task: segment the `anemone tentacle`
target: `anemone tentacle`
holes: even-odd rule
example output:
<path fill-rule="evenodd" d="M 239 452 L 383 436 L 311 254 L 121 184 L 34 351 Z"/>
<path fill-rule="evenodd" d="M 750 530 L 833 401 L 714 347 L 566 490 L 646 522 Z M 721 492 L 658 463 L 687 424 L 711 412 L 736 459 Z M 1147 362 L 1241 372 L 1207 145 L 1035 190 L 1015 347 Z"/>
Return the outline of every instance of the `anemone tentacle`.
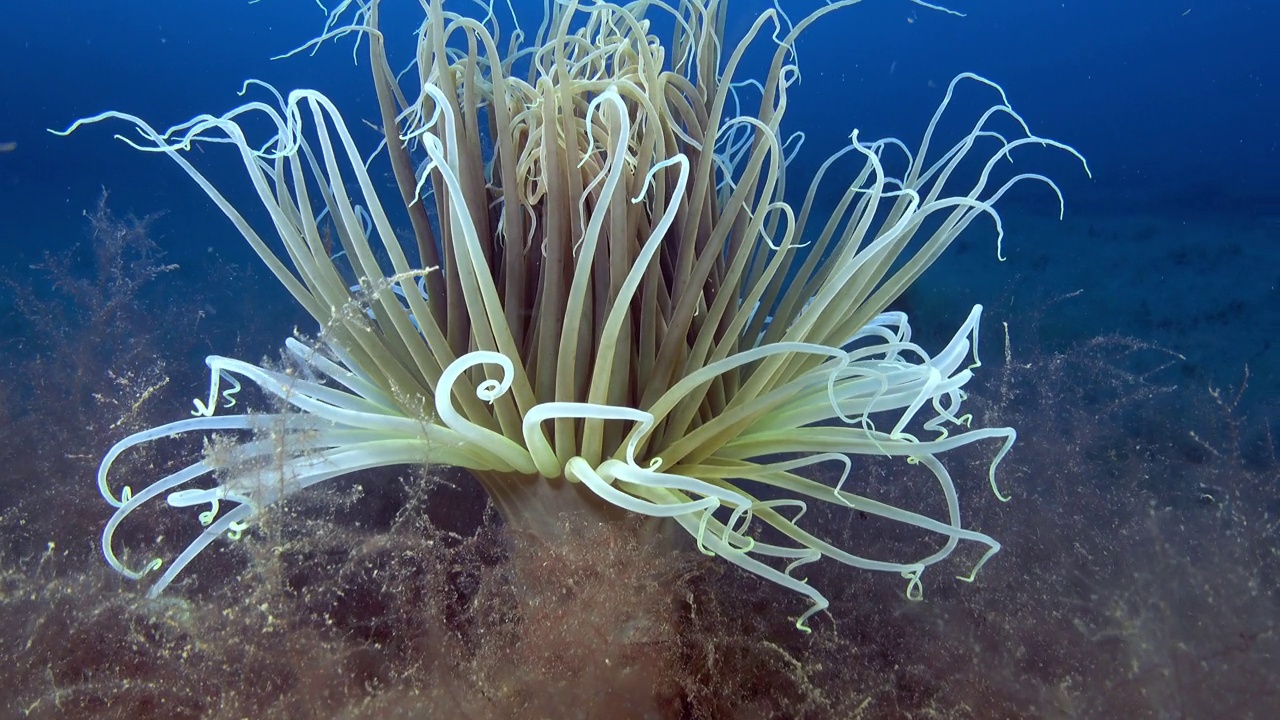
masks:
<path fill-rule="evenodd" d="M 1068 146 L 1034 135 L 996 83 L 968 73 L 953 79 L 915 151 L 894 137 L 865 143 L 857 133 L 814 171 L 798 208 L 786 190 L 805 134 L 781 129 L 791 93 L 800 76 L 794 41 L 820 17 L 860 1 L 831 2 L 793 23 L 779 8 L 760 13 L 735 43 L 724 36 L 728 1 L 553 3 L 530 44 L 501 53 L 497 12 L 471 18 L 427 0 L 414 60 L 402 74 L 393 73 L 378 22 L 378 0 L 347 0 L 334 9 L 312 47 L 350 34 L 367 41 L 382 124 L 376 147 L 394 171 L 395 193 L 377 186 L 368 156 L 333 101 L 315 89 L 283 93 L 256 81 L 244 87 L 269 97 L 159 131 L 136 116 L 108 112 L 72 125 L 121 120 L 139 131 L 124 142 L 171 157 L 213 201 L 320 329 L 315 343 L 286 340 L 287 371 L 212 355 L 209 393 L 190 418 L 132 435 L 109 450 L 98 473 L 99 490 L 116 509 L 102 536 L 110 565 L 134 579 L 158 568 L 131 570 L 114 554 L 113 533 L 138 505 L 164 494 L 171 506 L 210 506 L 199 517 L 205 528 L 151 588 L 156 594 L 218 536 L 237 535 L 264 508 L 311 485 L 361 469 L 400 464 L 446 464 L 470 470 L 511 523 L 536 523 L 539 512 L 614 509 L 675 520 L 706 551 L 810 599 L 798 626 L 829 605 L 822 593 L 792 573 L 819 558 L 905 577 L 909 597 L 920 597 L 922 572 L 948 558 L 961 541 L 986 547 L 973 573 L 1001 548 L 997 540 L 962 525 L 958 489 L 940 457 L 973 442 L 999 442 L 987 476 L 998 498 L 995 469 L 1017 436 L 1013 428 L 971 428 L 964 389 L 978 366 L 979 305 L 935 355 L 913 340 L 907 316 L 888 308 L 976 219 L 993 224 L 997 257 L 1003 257 L 1004 226 L 995 205 L 1015 184 L 1045 183 L 1062 205 L 1057 185 L 1034 171 L 1003 175 L 1029 145 L 1081 156 Z M 861 511 L 913 528 L 936 543 L 919 558 L 888 560 L 855 554 L 800 522 L 814 503 Z M 861 455 L 899 459 L 930 471 L 946 510 L 938 518 L 853 492 Z M 107 478 L 121 454 L 138 445 L 190 433 L 208 435 L 204 457 L 139 492 L 112 493 Z M 193 148 L 233 149 L 266 216 L 251 221 L 193 164 Z M 940 127 L 969 89 L 997 96 L 949 145 Z M 238 377 L 276 402 L 271 413 L 224 415 L 244 408 Z M 744 78 L 759 47 L 769 50 L 767 73 Z M 839 479 L 824 483 L 810 468 L 835 462 Z M 535 505 L 530 490 L 546 489 L 562 506 Z M 652 33 L 659 25 L 674 34 L 666 44 Z"/>

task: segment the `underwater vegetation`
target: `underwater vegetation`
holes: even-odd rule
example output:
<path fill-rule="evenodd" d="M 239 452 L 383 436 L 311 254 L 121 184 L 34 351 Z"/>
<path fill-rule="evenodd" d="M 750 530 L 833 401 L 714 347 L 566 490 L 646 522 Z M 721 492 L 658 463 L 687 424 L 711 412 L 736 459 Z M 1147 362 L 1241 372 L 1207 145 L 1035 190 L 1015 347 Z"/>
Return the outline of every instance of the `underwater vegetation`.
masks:
<path fill-rule="evenodd" d="M 38 360 L 7 346 L 3 355 L 6 428 L 42 427 L 58 434 L 42 445 L 39 433 L 0 435 L 5 487 L 0 614 L 8 672 L 0 683 L 4 713 L 14 717 L 201 718 L 624 717 L 612 688 L 628 686 L 610 669 L 626 662 L 663 672 L 629 679 L 654 698 L 655 711 L 630 717 L 740 718 L 1268 717 L 1276 702 L 1279 463 L 1265 422 L 1235 414 L 1239 388 L 1212 392 L 1183 375 L 1181 361 L 1159 349 L 1118 337 L 1084 338 L 1050 353 L 1039 350 L 1036 325 L 1055 305 L 1011 313 L 995 302 L 992 317 L 1010 322 L 1010 353 L 993 342 L 984 385 L 970 400 L 978 421 L 1019 426 L 1023 431 L 1004 468 L 1013 504 L 971 502 L 970 522 L 1000 536 L 1006 548 L 972 586 L 934 583 L 922 603 L 908 601 L 897 582 L 850 582 L 849 569 L 812 577 L 830 590 L 831 607 L 808 636 L 779 611 L 789 593 L 691 550 L 657 550 L 633 524 L 603 524 L 551 544 L 513 533 L 467 478 L 431 471 L 365 473 L 323 492 L 302 493 L 272 508 L 243 542 L 213 547 L 182 583 L 154 601 L 102 563 L 97 541 L 103 512 L 97 493 L 72 492 L 94 475 L 101 438 L 120 417 L 120 405 L 83 396 L 73 406 L 53 383 L 26 390 Z M 120 300 L 118 322 L 51 337 L 39 358 L 68 354 L 84 343 L 111 353 L 111 336 L 160 319 L 181 324 L 188 310 L 143 286 Z M 869 486 L 912 500 L 923 496 L 898 463 L 864 471 Z M 596 630 L 629 613 L 667 621 L 633 630 L 644 643 L 609 646 Z M 870 517 L 815 518 L 843 539 L 877 548 Z M 128 367 L 104 353 L 78 382 L 106 391 Z M 133 429 L 165 421 L 182 394 L 139 404 Z M 29 288 L 26 311 L 61 318 L 62 298 Z M 148 515 L 146 540 L 186 527 L 165 510 Z M 226 298 L 227 322 L 253 322 L 253 305 Z M 145 384 L 112 396 L 127 408 L 147 394 Z M 154 358 L 129 357 L 144 370 L 169 354 L 162 348 Z M 127 229 L 102 208 L 89 218 Z M 96 244 L 139 235 L 104 233 L 91 238 Z M 109 262 L 95 282 L 110 286 Z M 957 467 L 986 465 L 978 456 Z M 161 234 L 167 217 L 148 226 Z"/>
<path fill-rule="evenodd" d="M 505 52 L 494 18 L 451 15 L 439 1 L 428 6 L 406 92 L 384 54 L 375 3 L 332 16 L 324 38 L 357 33 L 367 45 L 384 127 L 376 135 L 394 182 L 377 181 L 348 122 L 320 92 L 260 90 L 265 100 L 159 132 L 139 118 L 112 112 L 91 120 L 131 122 L 127 142 L 177 161 L 228 217 L 319 329 L 290 338 L 278 361 L 209 356 L 210 389 L 194 403 L 165 370 L 208 348 L 261 354 L 270 334 L 196 338 L 204 301 L 165 285 L 176 273 L 150 236 L 166 218 L 116 219 L 102 202 L 89 216 L 91 262 L 46 258 L 47 286 L 10 284 L 13 332 L 4 352 L 5 463 L 3 595 L 6 712 L 24 717 L 542 717 L 569 718 L 1176 717 L 1259 716 L 1274 704 L 1277 465 L 1268 428 L 1236 415 L 1237 393 L 1174 388 L 1178 356 L 1133 340 L 1105 337 L 1037 351 L 1036 311 L 999 305 L 976 386 L 979 307 L 930 354 L 894 306 L 973 219 L 1001 225 L 993 204 L 1014 184 L 1046 177 L 1008 173 L 1023 148 L 1069 149 L 1031 134 L 994 83 L 964 75 L 951 88 L 999 99 L 950 140 L 852 142 L 810 176 L 792 168 L 780 122 L 795 78 L 794 35 L 807 24 L 766 12 L 737 47 L 722 38 L 727 3 L 681 4 L 665 44 L 638 13 L 607 5 L 557 7 L 525 50 Z M 262 207 L 241 211 L 194 166 L 196 146 L 237 155 Z M 771 47 L 772 72 L 750 83 L 731 73 L 752 42 Z M 257 288 L 240 281 L 240 297 L 219 304 L 219 326 L 254 316 Z M 815 207 L 821 183 L 840 183 L 833 209 Z M 794 206 L 783 189 L 794 176 L 813 183 Z M 112 507 L 103 513 L 88 479 Z"/>

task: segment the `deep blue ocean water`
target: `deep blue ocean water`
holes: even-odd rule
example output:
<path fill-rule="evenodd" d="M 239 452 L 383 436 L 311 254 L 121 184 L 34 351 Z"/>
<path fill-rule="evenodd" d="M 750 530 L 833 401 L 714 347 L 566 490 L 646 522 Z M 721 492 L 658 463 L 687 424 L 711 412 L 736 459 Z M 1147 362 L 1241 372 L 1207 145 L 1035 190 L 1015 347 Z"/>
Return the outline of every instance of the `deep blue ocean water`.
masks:
<path fill-rule="evenodd" d="M 1094 174 L 1090 181 L 1064 156 L 1036 160 L 1065 192 L 1070 220 L 1086 224 L 1106 215 L 1157 224 L 1161 230 L 1126 256 L 1096 240 L 1080 239 L 1069 224 L 1054 238 L 1009 236 L 1011 251 L 1062 250 L 1045 270 L 1046 292 L 1084 289 L 1117 271 L 1135 275 L 1127 290 L 1108 294 L 1081 333 L 1121 332 L 1150 337 L 1162 329 L 1122 323 L 1127 306 L 1184 302 L 1191 283 L 1211 314 L 1239 293 L 1251 320 L 1231 323 L 1232 352 L 1194 358 L 1200 363 L 1222 362 L 1211 378 L 1223 383 L 1250 357 L 1259 383 L 1280 360 L 1276 352 L 1255 355 L 1279 330 L 1274 232 L 1280 221 L 1279 55 L 1272 45 L 1280 20 L 1280 5 L 1258 1 L 1079 0 L 1064 2 L 973 0 L 951 3 L 965 18 L 925 9 L 906 0 L 869 0 L 824 20 L 801 39 L 803 78 L 787 123 L 809 135 L 801 159 L 817 163 L 858 129 L 862 138 L 894 136 L 914 144 L 952 76 L 968 70 L 1002 83 L 1013 105 L 1037 133 L 1071 144 L 1087 157 Z M 216 212 L 171 164 L 132 151 L 110 137 L 121 128 L 95 127 L 65 139 L 46 132 L 105 109 L 123 110 L 165 126 L 204 112 L 221 112 L 235 105 L 241 82 L 254 77 L 284 88 L 314 86 L 359 116 L 372 102 L 362 65 L 353 65 L 349 42 L 324 46 L 316 55 L 270 61 L 314 36 L 323 21 L 323 10 L 308 0 L 176 4 L 55 0 L 10 6 L 1 27 L 0 142 L 16 142 L 16 150 L 0 156 L 0 248 L 13 259 L 78 242 L 83 233 L 82 213 L 105 187 L 119 212 L 170 212 L 166 249 L 177 256 L 214 244 L 232 257 L 247 257 Z M 1222 266 L 1216 282 L 1193 264 L 1163 269 L 1161 248 L 1174 244 L 1214 243 L 1239 230 L 1250 260 Z M 395 7 L 388 10 L 388 27 L 401 26 L 401 49 L 408 47 L 417 18 Z M 1158 339 L 1194 354 L 1197 341 L 1164 334 Z M 754 8 L 744 1 L 733 14 L 744 28 Z M 993 263 L 981 269 L 999 283 L 1009 268 Z M 992 97 L 972 92 L 967 109 L 983 107 Z M 519 11 L 536 18 L 541 3 L 517 4 Z M 1051 210 L 1052 198 L 1034 194 L 1028 202 Z M 1166 233 L 1197 236 L 1172 241 Z"/>

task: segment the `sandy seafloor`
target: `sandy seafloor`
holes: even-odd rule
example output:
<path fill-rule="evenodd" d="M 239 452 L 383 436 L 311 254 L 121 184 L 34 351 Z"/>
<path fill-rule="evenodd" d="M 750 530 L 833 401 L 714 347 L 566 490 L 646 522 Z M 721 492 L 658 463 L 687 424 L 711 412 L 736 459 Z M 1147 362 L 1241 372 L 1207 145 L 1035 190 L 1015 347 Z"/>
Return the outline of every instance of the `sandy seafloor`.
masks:
<path fill-rule="evenodd" d="M 1026 215 L 1007 210 L 1006 263 L 995 264 L 993 243 L 970 240 L 931 270 L 934 281 L 926 284 L 929 300 L 942 306 L 962 297 L 988 306 L 990 314 L 1036 312 L 1040 304 L 1068 295 L 1045 314 L 1052 335 L 1042 340 L 1062 342 L 1116 333 L 1163 347 L 1186 357 L 1179 384 L 1186 392 L 1237 386 L 1247 366 L 1249 374 L 1247 400 L 1251 406 L 1272 405 L 1280 393 L 1280 208 L 1268 213 L 1261 206 L 1180 212 L 1175 208 L 1127 213 L 1113 210 L 1096 211 L 1069 198 L 1065 220 L 1040 214 Z M 994 335 L 1000 329 L 988 325 L 986 331 Z"/>

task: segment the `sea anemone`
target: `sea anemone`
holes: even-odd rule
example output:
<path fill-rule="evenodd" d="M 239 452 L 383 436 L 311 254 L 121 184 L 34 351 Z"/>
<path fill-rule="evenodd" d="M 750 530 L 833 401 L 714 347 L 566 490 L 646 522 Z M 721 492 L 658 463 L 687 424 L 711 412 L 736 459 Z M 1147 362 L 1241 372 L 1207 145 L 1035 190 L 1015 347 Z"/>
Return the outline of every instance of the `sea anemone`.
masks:
<path fill-rule="evenodd" d="M 97 472 L 100 492 L 116 509 L 101 537 L 110 566 L 134 579 L 162 569 L 162 560 L 126 565 L 112 543 L 119 524 L 143 503 L 163 495 L 173 507 L 199 507 L 204 532 L 161 572 L 149 591 L 157 595 L 207 546 L 221 536 L 237 537 L 264 507 L 317 483 L 364 469 L 404 464 L 457 466 L 471 472 L 512 527 L 554 539 L 562 512 L 606 520 L 628 513 L 672 519 L 701 549 L 810 599 L 797 627 L 829 603 L 796 569 L 824 557 L 859 568 L 900 573 L 918 598 L 922 571 L 948 557 L 963 539 L 986 547 L 973 573 L 1001 547 L 995 539 L 962 526 L 956 488 L 940 456 L 982 439 L 999 442 L 987 475 L 998 497 L 994 470 L 1016 437 L 1012 428 L 974 429 L 961 407 L 977 358 L 978 306 L 936 355 L 915 343 L 905 314 L 887 309 L 976 218 L 1002 226 L 993 203 L 1023 179 L 1058 187 L 1038 173 L 991 179 L 1025 145 L 1067 147 L 1032 134 L 996 84 L 967 73 L 953 81 L 915 152 L 896 138 L 866 142 L 857 133 L 814 172 L 801 204 L 790 203 L 784 186 L 800 134 L 785 139 L 780 125 L 799 76 L 794 43 L 806 26 L 854 0 L 822 7 L 794 25 L 779 9 L 761 13 L 736 43 L 724 35 L 729 2 L 553 3 L 531 43 L 516 29 L 505 53 L 493 11 L 472 19 L 429 1 L 411 69 L 397 76 L 388 63 L 376 0 L 343 2 L 317 42 L 352 32 L 367 39 L 382 124 L 381 145 L 394 172 L 395 190 L 379 189 L 367 157 L 333 102 L 313 89 L 283 94 L 256 82 L 265 99 L 159 131 L 138 117 L 111 111 L 71 126 L 119 118 L 137 127 L 126 143 L 171 157 L 211 198 L 320 329 L 315 340 L 286 339 L 287 363 L 275 369 L 212 355 L 210 389 L 191 417 L 129 436 L 110 449 Z M 801 521 L 811 502 L 879 516 L 939 538 L 925 557 L 893 561 L 854 555 Z M 947 509 L 938 519 L 848 489 L 862 455 L 896 458 L 931 470 Z M 111 486 L 112 466 L 131 447 L 189 433 L 205 434 L 203 457 L 139 491 Z M 191 162 L 195 146 L 236 150 L 270 221 L 251 222 Z M 957 89 L 976 87 L 999 97 L 954 145 L 935 149 L 935 133 Z M 279 400 L 274 412 L 229 414 L 244 379 Z M 758 80 L 739 77 L 748 49 L 764 45 L 773 58 Z M 823 483 L 805 470 L 828 462 L 841 470 L 837 481 Z M 412 240 L 396 232 L 390 212 L 411 222 Z M 834 185 L 838 199 L 827 213 L 816 208 Z M 248 137 L 265 123 L 273 130 L 265 141 Z"/>

